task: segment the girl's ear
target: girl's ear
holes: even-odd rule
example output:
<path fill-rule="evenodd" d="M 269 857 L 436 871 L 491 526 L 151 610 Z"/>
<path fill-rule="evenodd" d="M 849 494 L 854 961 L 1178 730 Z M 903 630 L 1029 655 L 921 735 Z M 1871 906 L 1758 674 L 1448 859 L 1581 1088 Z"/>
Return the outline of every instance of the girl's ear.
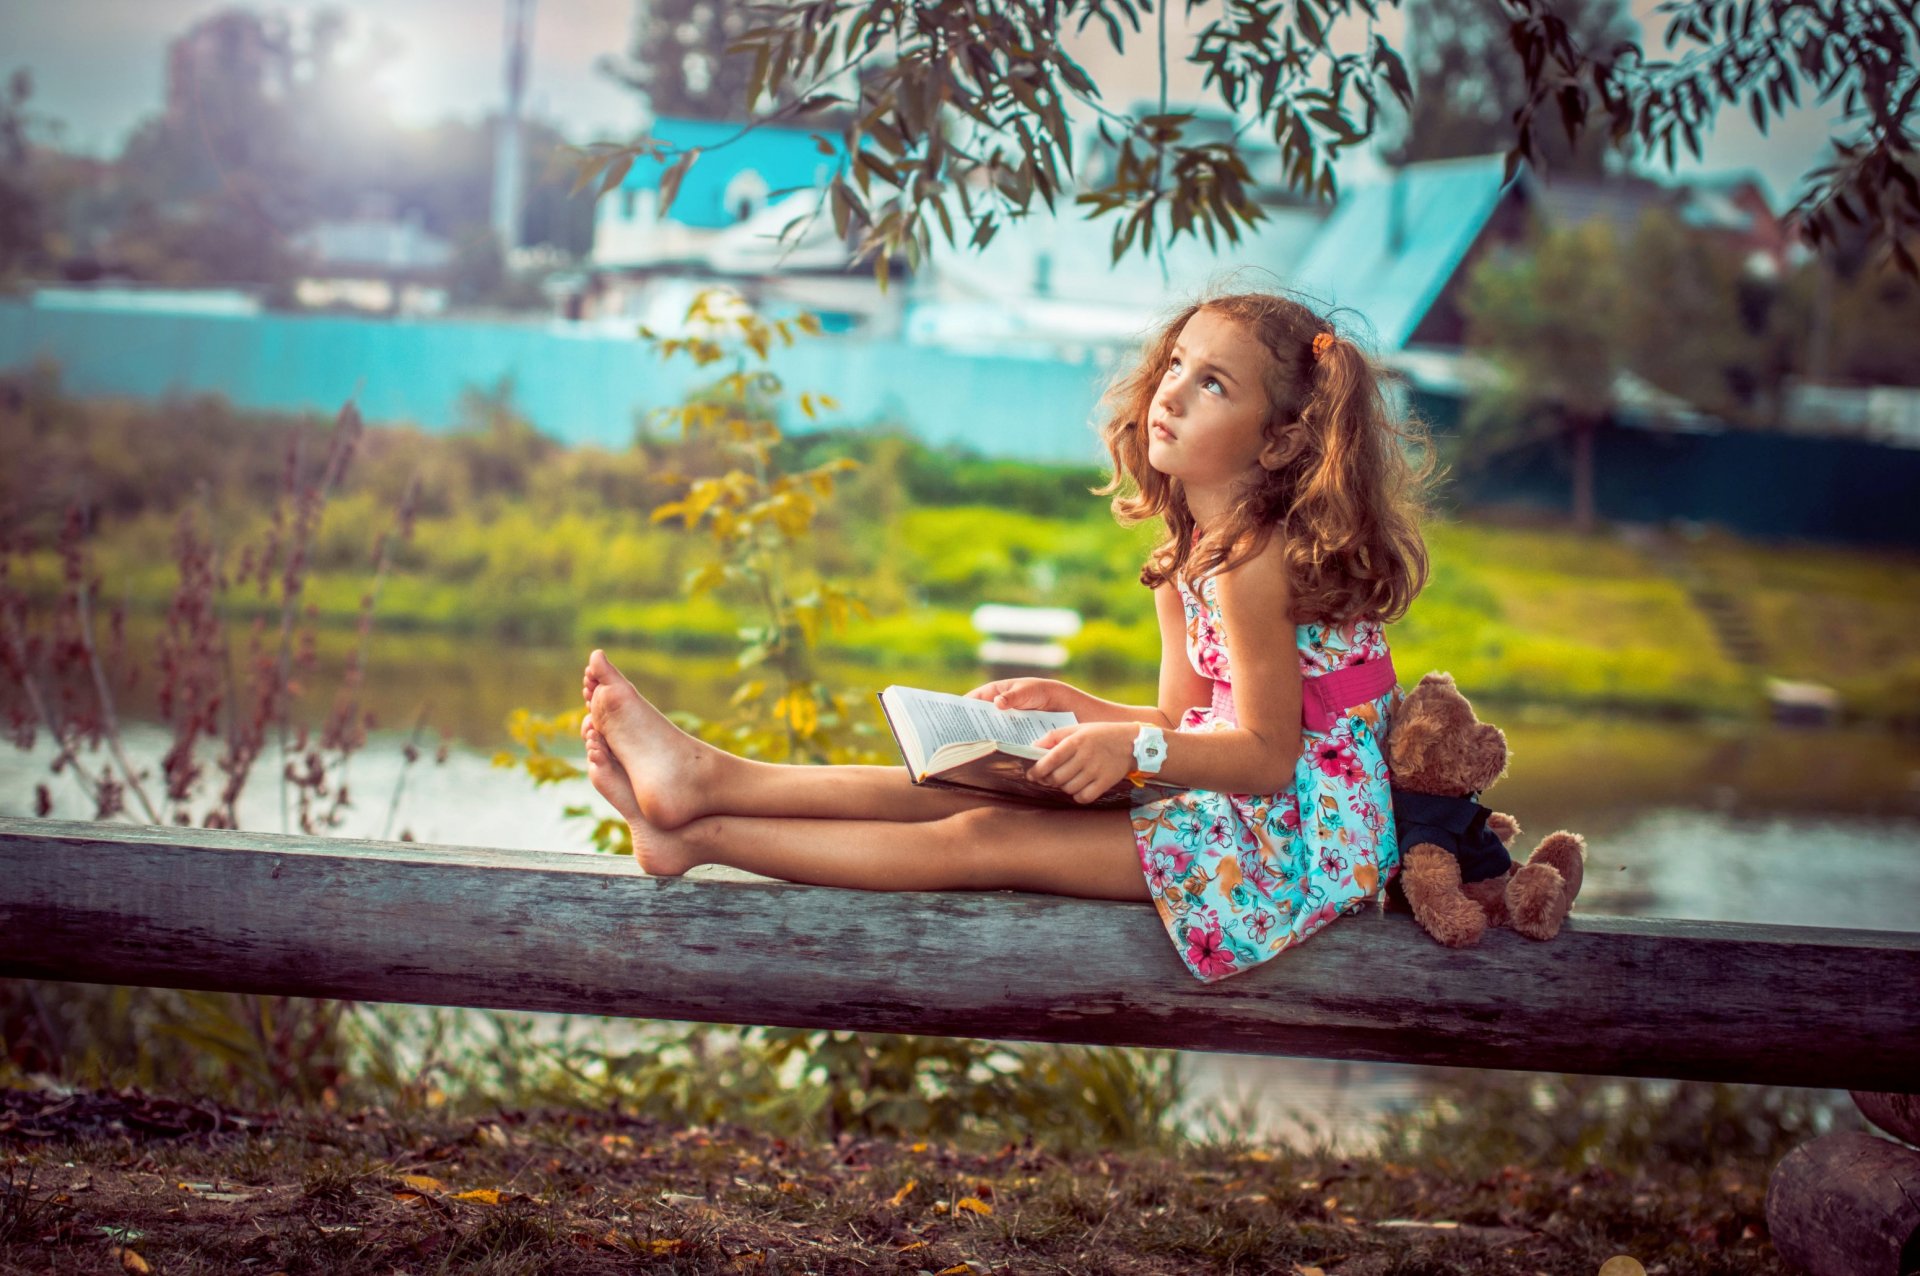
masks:
<path fill-rule="evenodd" d="M 1268 471 L 1278 471 L 1297 456 L 1304 440 L 1304 433 L 1296 424 L 1283 429 L 1278 439 L 1269 437 L 1257 459 L 1258 463 Z"/>

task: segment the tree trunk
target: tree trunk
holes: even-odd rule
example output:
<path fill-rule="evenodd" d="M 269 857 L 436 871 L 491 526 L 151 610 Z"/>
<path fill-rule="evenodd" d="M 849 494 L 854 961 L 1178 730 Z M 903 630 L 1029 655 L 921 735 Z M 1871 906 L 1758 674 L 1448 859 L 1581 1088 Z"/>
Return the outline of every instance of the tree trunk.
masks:
<path fill-rule="evenodd" d="M 1771 1239 L 1783 1260 L 1811 1276 L 1907 1276 L 1920 1260 L 1920 1152 L 1863 1132 L 1850 1131 L 1823 1136 L 1792 1151 L 1774 1168 L 1764 1208 Z"/>
<path fill-rule="evenodd" d="M 1572 476 L 1572 511 L 1575 531 L 1583 535 L 1589 534 L 1594 530 L 1596 521 L 1594 459 L 1595 440 L 1600 419 L 1587 413 L 1576 413 L 1571 421 L 1573 455 Z"/>

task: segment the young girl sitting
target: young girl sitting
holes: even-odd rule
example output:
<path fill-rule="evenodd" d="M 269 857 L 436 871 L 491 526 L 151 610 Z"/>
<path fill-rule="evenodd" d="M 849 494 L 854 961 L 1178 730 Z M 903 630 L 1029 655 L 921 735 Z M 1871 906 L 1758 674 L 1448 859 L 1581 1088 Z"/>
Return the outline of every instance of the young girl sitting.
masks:
<path fill-rule="evenodd" d="M 793 766 L 740 759 L 679 731 L 595 650 L 582 680 L 589 713 L 583 723 L 591 783 L 630 822 L 637 861 L 649 875 L 677 875 L 700 863 L 721 863 L 789 881 L 875 890 L 1017 890 L 1154 903 L 1189 971 L 1209 983 L 1265 961 L 1372 898 L 1399 866 L 1382 740 L 1399 697 L 1382 625 L 1401 617 L 1428 577 L 1418 524 L 1433 453 L 1416 472 L 1399 444 L 1428 441 L 1418 422 L 1392 418 L 1369 359 L 1309 308 L 1282 296 L 1237 293 L 1188 306 L 1147 343 L 1139 364 L 1114 385 L 1103 434 L 1115 471 L 1103 488 L 1123 524 L 1158 517 L 1167 532 L 1139 576 L 1153 590 L 1163 646 L 1157 706 L 1122 706 L 1050 678 L 993 681 L 968 693 L 1004 707 L 1072 711 L 1078 724 L 1046 734 L 1034 771 L 1086 803 L 1128 775 L 1182 790 L 1142 787 L 1132 809 L 1032 807 L 912 784 L 903 766 Z"/>

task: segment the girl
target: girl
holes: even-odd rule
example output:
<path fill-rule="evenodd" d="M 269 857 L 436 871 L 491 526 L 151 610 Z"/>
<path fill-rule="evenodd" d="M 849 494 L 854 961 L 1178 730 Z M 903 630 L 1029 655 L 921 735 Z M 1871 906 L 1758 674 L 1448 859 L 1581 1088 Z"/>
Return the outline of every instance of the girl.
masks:
<path fill-rule="evenodd" d="M 1157 706 L 1122 706 L 1050 678 L 993 681 L 968 693 L 1003 707 L 1072 710 L 1078 724 L 1044 735 L 1034 771 L 1087 802 L 1126 775 L 1181 787 L 1173 796 L 1147 787 L 1131 809 L 1047 809 L 912 785 L 903 766 L 793 766 L 744 760 L 690 737 L 666 720 L 596 649 L 583 677 L 589 779 L 630 823 L 638 864 L 650 875 L 677 875 L 700 863 L 720 863 L 790 881 L 878 890 L 1010 889 L 1154 903 L 1181 959 L 1197 978 L 1210 983 L 1265 961 L 1373 897 L 1399 864 L 1382 740 L 1399 697 L 1381 625 L 1399 618 L 1427 580 L 1427 557 L 1417 527 L 1433 454 L 1416 473 L 1398 443 L 1427 440 L 1419 424 L 1391 418 L 1369 359 L 1310 309 L 1284 296 L 1236 293 L 1186 307 L 1150 340 L 1138 365 L 1115 384 L 1103 433 L 1114 471 L 1103 488 L 1123 524 L 1158 517 L 1167 532 L 1139 577 L 1154 593 L 1163 647 Z"/>

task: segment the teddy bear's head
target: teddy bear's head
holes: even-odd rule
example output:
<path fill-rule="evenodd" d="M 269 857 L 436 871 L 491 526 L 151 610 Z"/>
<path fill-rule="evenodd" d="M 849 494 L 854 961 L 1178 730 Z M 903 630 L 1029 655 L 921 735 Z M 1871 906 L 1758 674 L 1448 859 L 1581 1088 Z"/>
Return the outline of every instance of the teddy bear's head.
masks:
<path fill-rule="evenodd" d="M 1458 690 L 1450 673 L 1428 673 L 1396 708 L 1386 744 L 1386 756 L 1394 783 L 1404 789 L 1429 795 L 1460 796 L 1482 792 L 1505 774 L 1509 754 L 1504 734 L 1496 727 L 1479 721 L 1466 697 Z"/>

